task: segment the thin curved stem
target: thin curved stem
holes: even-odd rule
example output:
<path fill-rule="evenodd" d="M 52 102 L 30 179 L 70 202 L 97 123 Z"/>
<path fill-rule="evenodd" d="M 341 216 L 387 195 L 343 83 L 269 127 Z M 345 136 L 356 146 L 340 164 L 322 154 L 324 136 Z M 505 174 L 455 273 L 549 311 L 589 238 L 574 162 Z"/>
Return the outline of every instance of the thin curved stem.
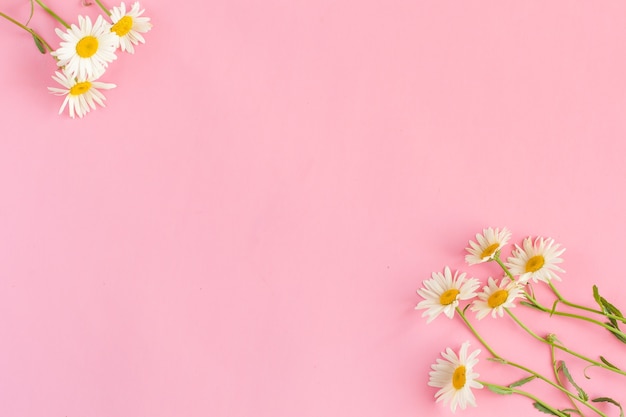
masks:
<path fill-rule="evenodd" d="M 69 29 L 70 25 L 48 7 L 44 4 L 43 4 L 41 0 L 35 0 L 38 4 L 41 7 L 50 15 L 56 20 L 60 23 L 66 28 Z"/>
<path fill-rule="evenodd" d="M 53 51 L 53 49 L 48 42 L 47 42 L 37 33 L 32 29 L 24 25 L 16 20 L 5 14 L 1 12 L 0 13 L 0 17 L 2 17 L 18 26 L 29 33 L 43 44 L 48 51 Z"/>
<path fill-rule="evenodd" d="M 622 375 L 626 376 L 626 372 L 620 370 L 609 366 L 601 362 L 596 361 L 583 355 L 569 349 L 562 345 L 549 341 L 535 333 L 525 325 L 521 321 L 510 309 L 505 308 L 505 310 L 512 319 L 523 329 L 530 335 L 534 338 L 542 342 L 550 345 L 569 354 L 585 361 L 591 364 L 614 372 Z"/>
<path fill-rule="evenodd" d="M 524 371 L 531 375 L 532 375 L 548 384 L 554 388 L 562 392 L 572 399 L 584 405 L 602 417 L 608 417 L 594 406 L 572 394 L 571 392 L 552 381 L 541 374 L 523 365 L 505 359 L 494 351 L 484 340 L 467 319 L 462 311 L 457 306 L 456 311 L 463 320 L 473 334 L 494 357 L 499 362 L 516 368 Z"/>

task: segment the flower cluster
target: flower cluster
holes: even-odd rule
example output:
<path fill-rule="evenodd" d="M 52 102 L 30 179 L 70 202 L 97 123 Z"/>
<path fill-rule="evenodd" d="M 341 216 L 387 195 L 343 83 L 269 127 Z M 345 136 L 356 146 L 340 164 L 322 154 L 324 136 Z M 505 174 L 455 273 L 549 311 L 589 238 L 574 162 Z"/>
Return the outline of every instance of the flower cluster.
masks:
<path fill-rule="evenodd" d="M 499 265 L 500 275 L 496 278 L 488 277 L 480 292 L 480 280 L 459 271 L 452 272 L 447 265 L 442 272 L 434 272 L 417 292 L 422 299 L 415 308 L 425 310 L 422 315 L 430 323 L 442 314 L 451 320 L 457 315 L 491 356 L 490 360 L 522 370 L 528 375 L 518 381 L 504 385 L 480 380 L 474 369 L 478 363 L 479 350 L 469 351 L 469 342 L 463 343 L 458 354 L 450 348 L 441 353 L 443 358 L 433 364 L 428 385 L 439 389 L 435 394 L 436 400 L 450 405 L 452 411 L 477 405 L 472 390 L 486 387 L 497 394 L 517 394 L 530 398 L 535 408 L 545 413 L 562 417 L 574 415 L 585 416 L 583 410 L 607 417 L 594 403 L 606 402 L 618 407 L 623 415 L 619 402 L 606 396 L 590 399 L 588 394 L 576 383 L 563 360 L 557 360 L 555 352 L 560 351 L 586 362 L 588 366 L 594 366 L 625 376 L 626 372 L 602 356 L 597 359 L 589 358 L 568 348 L 552 334 L 544 337 L 538 335 L 512 312 L 513 307 L 521 306 L 540 311 L 553 316 L 582 321 L 603 327 L 622 342 L 626 343 L 626 335 L 620 327 L 626 320 L 618 308 L 599 295 L 597 287 L 593 286 L 593 296 L 599 308 L 593 308 L 572 303 L 562 296 L 554 285 L 564 271 L 559 265 L 563 262 L 562 255 L 565 251 L 554 239 L 541 237 L 526 237 L 520 245 L 515 245 L 506 261 L 501 260 L 501 252 L 511 238 L 511 233 L 508 229 L 488 228 L 476 235 L 475 241 L 470 241 L 465 259 L 467 264 L 474 265 L 486 262 L 494 262 Z M 494 351 L 471 323 L 466 310 L 474 311 L 477 321 L 489 316 L 494 318 L 508 316 L 528 335 L 549 347 L 554 376 L 549 378 L 524 365 L 510 361 Z M 573 408 L 557 409 L 535 395 L 518 388 L 533 380 L 541 380 L 551 388 L 567 396 Z M 549 308 L 537 300 L 532 284 L 546 285 L 556 297 Z M 577 314 L 561 311 L 560 305 L 579 310 L 586 314 Z M 599 319 L 587 316 L 596 315 Z"/>
<path fill-rule="evenodd" d="M 60 109 L 59 114 L 68 106 L 70 118 L 81 118 L 91 110 L 95 110 L 97 105 L 104 107 L 105 98 L 101 90 L 116 88 L 115 84 L 98 81 L 107 70 L 108 65 L 116 59 L 116 53 L 120 51 L 133 54 L 135 46 L 146 41 L 142 35 L 151 29 L 150 18 L 143 16 L 144 11 L 136 1 L 128 10 L 124 2 L 109 10 L 99 0 L 95 1 L 105 14 L 100 15 L 93 21 L 87 16 L 78 16 L 78 25 L 74 24 L 70 25 L 39 0 L 30 0 L 32 6 L 34 1 L 49 14 L 65 27 L 64 31 L 58 28 L 54 31 L 61 38 L 60 47 L 55 50 L 41 36 L 28 26 L 28 22 L 23 24 L 1 12 L 0 15 L 30 33 L 42 54 L 49 52 L 56 61 L 58 69 L 52 77 L 61 87 L 49 87 L 49 91 L 53 94 L 65 97 Z"/>

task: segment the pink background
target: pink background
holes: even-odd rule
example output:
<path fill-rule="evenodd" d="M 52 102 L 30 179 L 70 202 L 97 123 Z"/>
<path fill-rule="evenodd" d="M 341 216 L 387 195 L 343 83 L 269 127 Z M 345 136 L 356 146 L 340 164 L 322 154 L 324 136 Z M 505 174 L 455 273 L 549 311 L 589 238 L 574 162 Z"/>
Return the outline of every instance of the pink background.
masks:
<path fill-rule="evenodd" d="M 107 106 L 76 120 L 56 114 L 63 100 L 48 93 L 55 61 L 38 53 L 27 34 L 5 21 L 0 22 L 2 96 L 0 102 L 0 415 L 10 417 L 164 417 L 449 416 L 451 410 L 433 402 L 434 389 L 427 386 L 429 366 L 447 345 L 457 349 L 465 339 L 478 346 L 459 320 L 440 319 L 429 325 L 414 308 L 422 281 L 449 264 L 482 279 L 497 272 L 496 265 L 467 268 L 463 260 L 466 242 L 485 226 L 510 227 L 516 244 L 527 235 L 550 235 L 566 247 L 562 291 L 576 301 L 590 303 L 593 282 L 614 302 L 626 309 L 622 272 L 626 203 L 623 195 L 626 122 L 626 3 L 619 1 L 217 0 L 182 2 L 146 0 L 141 3 L 155 26 L 134 56 L 124 55 L 111 65 L 104 80 L 119 85 L 107 94 Z M 540 332 L 556 332 L 566 344 L 592 356 L 602 353 L 625 368 L 624 347 L 602 331 L 517 310 Z M 510 320 L 484 321 L 478 325 L 499 352 L 549 373 L 547 349 L 519 332 Z M 478 407 L 457 415 L 525 417 L 536 414 L 526 398 L 500 397 L 483 390 L 477 393 Z M 625 402 L 626 379 L 592 369 L 584 380 L 579 362 L 568 359 L 573 372 L 592 396 L 610 395 Z M 477 370 L 484 379 L 508 384 L 522 375 L 483 360 Z M 78 14 L 98 15 L 97 7 L 50 0 L 47 4 L 72 22 Z M 57 46 L 53 21 L 38 9 L 31 25 Z M 0 9 L 24 21 L 29 11 L 28 1 L 0 0 Z M 569 405 L 560 395 L 546 392 L 543 397 L 562 407 Z M 531 383 L 527 390 L 542 392 L 541 383 Z"/>

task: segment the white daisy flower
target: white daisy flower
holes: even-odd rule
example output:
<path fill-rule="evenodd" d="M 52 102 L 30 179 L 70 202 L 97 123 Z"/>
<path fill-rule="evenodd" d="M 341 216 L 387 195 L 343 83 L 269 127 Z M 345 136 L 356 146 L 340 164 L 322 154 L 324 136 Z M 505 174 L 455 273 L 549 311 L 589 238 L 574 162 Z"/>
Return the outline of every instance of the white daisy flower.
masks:
<path fill-rule="evenodd" d="M 468 355 L 469 342 L 464 342 L 461 347 L 458 356 L 451 348 L 447 348 L 446 351 L 441 353 L 443 359 L 438 358 L 436 363 L 431 365 L 432 371 L 429 373 L 430 377 L 428 385 L 433 387 L 440 388 L 435 395 L 436 402 L 443 401 L 444 405 L 450 404 L 451 409 L 454 414 L 458 405 L 463 410 L 469 405 L 476 407 L 475 398 L 471 388 L 478 389 L 484 388 L 482 384 L 476 380 L 480 376 L 472 370 L 478 362 L 479 348 Z"/>
<path fill-rule="evenodd" d="M 75 77 L 80 79 L 97 78 L 103 73 L 109 63 L 116 59 L 115 51 L 117 47 L 118 37 L 110 31 L 110 25 L 100 14 L 93 25 L 89 17 L 78 16 L 79 26 L 73 25 L 65 32 L 57 28 L 56 32 L 62 40 L 59 48 L 51 54 L 59 59 L 57 65 L 64 68 L 65 72 L 71 77 Z"/>
<path fill-rule="evenodd" d="M 436 318 L 439 314 L 444 313 L 448 318 L 453 318 L 456 307 L 459 305 L 459 300 L 465 300 L 470 299 L 476 296 L 475 292 L 480 285 L 477 279 L 471 278 L 466 280 L 464 272 L 459 275 L 458 271 L 452 276 L 450 268 L 446 266 L 443 274 L 438 272 L 433 272 L 431 279 L 424 281 L 424 287 L 416 291 L 424 299 L 414 308 L 419 309 L 427 309 L 421 316 L 429 316 L 427 323 L 429 323 Z"/>
<path fill-rule="evenodd" d="M 120 6 L 112 8 L 110 17 L 113 23 L 110 31 L 116 34 L 117 44 L 122 50 L 134 54 L 134 49 L 133 45 L 137 45 L 140 43 L 145 43 L 145 40 L 141 34 L 149 31 L 152 27 L 149 17 L 141 17 L 145 10 L 140 10 L 139 2 L 135 2 L 132 6 L 130 10 L 126 13 L 126 6 L 123 1 Z"/>
<path fill-rule="evenodd" d="M 515 307 L 515 299 L 524 297 L 523 287 L 518 282 L 510 280 L 508 277 L 504 277 L 498 286 L 494 278 L 488 277 L 488 285 L 483 287 L 483 292 L 478 294 L 478 299 L 472 303 L 471 311 L 477 312 L 477 318 L 480 320 L 486 316 L 491 312 L 493 318 L 496 318 L 496 314 L 502 317 L 504 313 L 504 308 L 511 308 Z"/>
<path fill-rule="evenodd" d="M 81 118 L 92 109 L 95 110 L 97 104 L 103 107 L 105 106 L 104 102 L 105 98 L 99 89 L 105 90 L 114 88 L 116 84 L 105 83 L 96 81 L 90 78 L 82 79 L 69 76 L 66 73 L 57 71 L 52 78 L 65 88 L 50 87 L 48 88 L 51 93 L 61 96 L 66 95 L 59 112 L 60 115 L 69 103 L 69 112 L 71 119 L 77 115 Z"/>
<path fill-rule="evenodd" d="M 519 275 L 519 282 L 525 284 L 531 279 L 535 282 L 542 281 L 548 283 L 553 279 L 560 280 L 556 272 L 566 272 L 556 265 L 564 261 L 559 257 L 565 250 L 565 248 L 560 248 L 560 245 L 555 243 L 553 239 L 549 238 L 545 239 L 541 237 L 537 237 L 533 243 L 532 238 L 529 237 L 523 240 L 523 249 L 516 245 L 511 257 L 508 258 L 507 266 L 513 275 Z"/>
<path fill-rule="evenodd" d="M 499 251 L 509 240 L 511 236 L 511 232 L 506 228 L 504 228 L 500 231 L 499 229 L 488 228 L 483 230 L 483 234 L 476 234 L 476 239 L 477 243 L 473 241 L 469 241 L 470 246 L 465 249 L 470 253 L 465 257 L 467 264 L 472 265 L 482 263 L 493 259 L 497 251 Z"/>

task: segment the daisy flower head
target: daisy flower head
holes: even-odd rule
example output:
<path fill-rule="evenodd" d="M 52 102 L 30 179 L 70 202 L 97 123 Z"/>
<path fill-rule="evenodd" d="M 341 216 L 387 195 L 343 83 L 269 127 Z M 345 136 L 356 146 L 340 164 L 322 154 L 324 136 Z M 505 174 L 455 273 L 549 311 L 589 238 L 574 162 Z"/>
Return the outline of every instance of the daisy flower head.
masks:
<path fill-rule="evenodd" d="M 511 232 L 506 228 L 500 229 L 487 228 L 481 233 L 476 234 L 476 242 L 472 241 L 468 241 L 470 246 L 465 249 L 470 253 L 465 257 L 466 261 L 469 265 L 473 265 L 492 260 L 497 252 L 510 240 Z"/>
<path fill-rule="evenodd" d="M 65 33 L 57 28 L 56 33 L 62 40 L 60 48 L 50 53 L 58 59 L 57 65 L 64 68 L 67 75 L 81 79 L 97 78 L 104 72 L 108 64 L 116 59 L 115 51 L 117 46 L 117 35 L 111 32 L 109 25 L 100 14 L 93 25 L 89 17 L 78 16 L 79 26 L 73 24 Z"/>
<path fill-rule="evenodd" d="M 132 54 L 134 53 L 134 45 L 141 43 L 145 43 L 145 40 L 141 34 L 149 31 L 153 27 L 150 22 L 150 18 L 141 16 L 144 12 L 140 7 L 139 2 L 135 2 L 127 13 L 125 4 L 123 1 L 120 6 L 112 8 L 110 17 L 113 23 L 110 31 L 116 35 L 117 45 L 122 51 L 126 51 Z"/>
<path fill-rule="evenodd" d="M 428 385 L 433 387 L 440 388 L 435 395 L 436 402 L 443 401 L 444 405 L 450 404 L 451 409 L 454 414 L 458 405 L 463 410 L 469 405 L 476 407 L 475 399 L 472 389 L 480 389 L 484 386 L 476 380 L 480 376 L 472 370 L 478 362 L 478 357 L 480 349 L 475 350 L 468 355 L 469 342 L 464 342 L 461 347 L 458 356 L 450 347 L 440 354 L 444 359 L 438 358 L 435 364 L 431 365 L 430 379 Z"/>
<path fill-rule="evenodd" d="M 511 257 L 508 258 L 507 266 L 513 275 L 519 275 L 519 282 L 525 284 L 531 279 L 535 282 L 542 281 L 548 284 L 552 279 L 561 280 L 556 272 L 566 272 L 557 265 L 564 260 L 558 257 L 565 251 L 565 248 L 560 248 L 560 245 L 555 243 L 553 239 L 538 237 L 533 241 L 531 237 L 527 237 L 523 242 L 522 248 L 516 245 Z"/>
<path fill-rule="evenodd" d="M 104 108 L 104 103 L 105 97 L 100 90 L 112 89 L 117 86 L 114 84 L 99 82 L 91 78 L 84 78 L 82 79 L 71 76 L 64 72 L 56 71 L 52 78 L 65 88 L 51 87 L 48 88 L 51 93 L 60 96 L 66 96 L 58 113 L 61 114 L 67 105 L 69 109 L 70 118 L 75 118 L 76 115 L 81 118 L 92 109 L 95 110 L 97 104 Z"/>
<path fill-rule="evenodd" d="M 448 318 L 453 318 L 455 310 L 459 304 L 459 300 L 465 300 L 470 299 L 476 296 L 475 292 L 480 284 L 476 278 L 465 279 L 466 274 L 457 271 L 452 275 L 450 268 L 446 266 L 443 274 L 438 272 L 433 272 L 431 279 L 424 281 L 424 287 L 416 291 L 424 299 L 414 308 L 419 309 L 426 309 L 422 316 L 429 316 L 427 323 L 429 323 L 443 312 Z"/>
<path fill-rule="evenodd" d="M 478 294 L 478 299 L 472 303 L 471 311 L 477 312 L 477 318 L 480 320 L 491 313 L 492 317 L 496 319 L 496 314 L 502 317 L 504 313 L 504 308 L 511 308 L 515 307 L 515 298 L 524 298 L 524 292 L 521 284 L 506 277 L 501 280 L 499 286 L 493 278 L 488 277 L 488 285 L 483 287 L 483 292 Z"/>

